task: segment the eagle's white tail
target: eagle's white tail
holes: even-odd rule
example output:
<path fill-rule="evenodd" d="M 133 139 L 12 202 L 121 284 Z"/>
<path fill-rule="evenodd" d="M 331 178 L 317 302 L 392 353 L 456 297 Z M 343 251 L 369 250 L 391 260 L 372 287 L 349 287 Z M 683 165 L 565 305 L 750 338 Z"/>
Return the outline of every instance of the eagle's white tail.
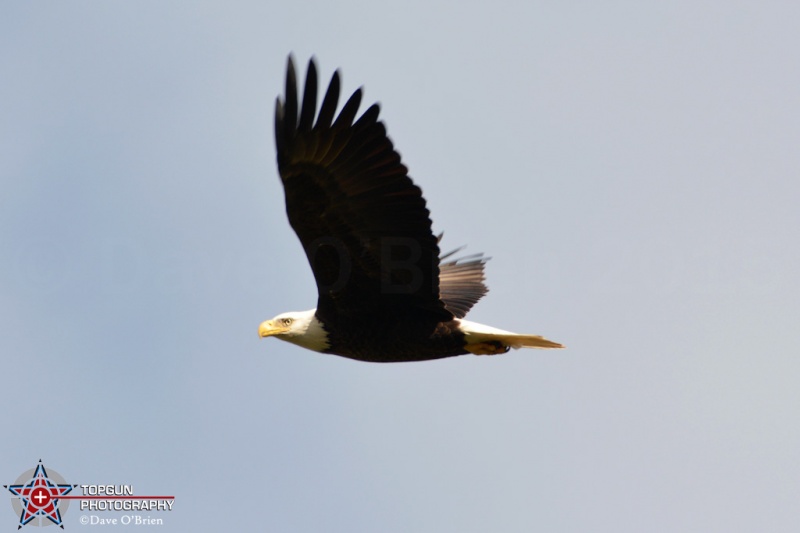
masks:
<path fill-rule="evenodd" d="M 541 336 L 535 335 L 517 334 L 470 321 L 460 320 L 460 329 L 465 335 L 467 350 L 477 355 L 492 355 L 505 352 L 509 348 L 538 348 L 542 349 L 555 348 L 564 348 L 562 344 L 548 340 Z"/>
<path fill-rule="evenodd" d="M 541 336 L 535 335 L 502 334 L 498 335 L 487 335 L 487 340 L 497 340 L 510 347 L 515 349 L 524 348 L 565 348 L 562 344 L 551 341 Z"/>

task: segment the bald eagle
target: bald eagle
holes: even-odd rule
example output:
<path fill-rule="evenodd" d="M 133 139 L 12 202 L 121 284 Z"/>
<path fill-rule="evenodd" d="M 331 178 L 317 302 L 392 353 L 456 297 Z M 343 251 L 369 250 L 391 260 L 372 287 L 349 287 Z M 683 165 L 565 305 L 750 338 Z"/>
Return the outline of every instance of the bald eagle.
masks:
<path fill-rule="evenodd" d="M 272 336 L 315 351 L 371 362 L 401 362 L 431 360 L 465 354 L 493 355 L 507 352 L 511 348 L 562 348 L 560 344 L 536 335 L 519 335 L 463 319 L 472 306 L 488 291 L 483 279 L 486 258 L 479 254 L 459 259 L 440 254 L 439 237 L 432 232 L 430 215 L 420 189 L 412 182 L 381 121 L 378 104 L 373 104 L 356 120 L 363 90 L 357 89 L 336 116 L 340 87 L 339 72 L 334 73 L 317 114 L 317 70 L 313 57 L 309 62 L 302 101 L 298 98 L 298 85 L 292 57 L 288 59 L 284 100 L 276 100 L 275 129 L 278 168 L 284 188 L 288 220 L 301 242 L 315 278 L 318 291 L 317 308 L 308 311 L 283 313 L 259 325 L 260 337 Z"/>

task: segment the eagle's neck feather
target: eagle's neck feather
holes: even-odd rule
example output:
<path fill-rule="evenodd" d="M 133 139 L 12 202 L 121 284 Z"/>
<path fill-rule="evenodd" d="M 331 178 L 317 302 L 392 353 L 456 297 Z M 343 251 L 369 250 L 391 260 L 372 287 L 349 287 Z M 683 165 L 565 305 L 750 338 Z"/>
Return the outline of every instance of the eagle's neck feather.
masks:
<path fill-rule="evenodd" d="M 288 341 L 308 349 L 319 352 L 323 351 L 330 347 L 327 333 L 322 324 L 316 317 L 316 308 L 308 311 L 298 312 L 295 316 L 295 321 L 293 327 L 295 334 L 284 338 Z"/>

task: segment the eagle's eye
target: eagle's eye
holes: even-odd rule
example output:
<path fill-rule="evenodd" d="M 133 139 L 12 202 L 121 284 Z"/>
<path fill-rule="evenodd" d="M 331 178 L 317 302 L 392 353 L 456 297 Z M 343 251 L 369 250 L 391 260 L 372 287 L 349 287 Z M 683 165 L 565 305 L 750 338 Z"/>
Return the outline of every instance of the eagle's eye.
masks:
<path fill-rule="evenodd" d="M 293 320 L 290 318 L 285 318 L 281 319 L 282 326 L 290 326 Z"/>

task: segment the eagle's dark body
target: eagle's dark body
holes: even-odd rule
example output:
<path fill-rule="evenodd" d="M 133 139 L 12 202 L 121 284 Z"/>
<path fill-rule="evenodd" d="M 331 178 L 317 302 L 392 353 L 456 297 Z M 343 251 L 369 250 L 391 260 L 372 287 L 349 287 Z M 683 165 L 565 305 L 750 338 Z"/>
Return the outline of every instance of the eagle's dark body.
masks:
<path fill-rule="evenodd" d="M 335 323 L 323 322 L 323 326 L 328 331 L 331 348 L 325 352 L 359 360 L 373 362 L 397 362 L 431 360 L 466 354 L 464 334 L 459 330 L 457 322 L 453 321 L 439 323 L 432 326 L 405 318 L 394 321 L 387 321 L 377 316 L 369 319 L 360 318 L 356 323 L 346 319 Z"/>

